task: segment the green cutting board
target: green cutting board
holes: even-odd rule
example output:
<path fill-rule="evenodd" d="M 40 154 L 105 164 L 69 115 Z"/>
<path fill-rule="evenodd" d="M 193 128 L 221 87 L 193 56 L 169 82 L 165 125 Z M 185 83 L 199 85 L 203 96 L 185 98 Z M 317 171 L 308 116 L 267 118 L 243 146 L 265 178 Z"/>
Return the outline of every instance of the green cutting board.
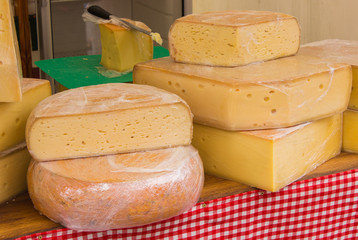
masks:
<path fill-rule="evenodd" d="M 59 58 L 37 61 L 35 63 L 38 67 L 62 85 L 70 89 L 85 86 L 108 83 L 125 82 L 132 82 L 132 72 L 120 75 L 118 72 L 107 70 L 101 65 L 100 66 L 101 55 L 89 55 L 87 56 L 82 56 Z M 161 46 L 154 46 L 153 58 L 159 58 L 169 56 L 169 51 Z"/>

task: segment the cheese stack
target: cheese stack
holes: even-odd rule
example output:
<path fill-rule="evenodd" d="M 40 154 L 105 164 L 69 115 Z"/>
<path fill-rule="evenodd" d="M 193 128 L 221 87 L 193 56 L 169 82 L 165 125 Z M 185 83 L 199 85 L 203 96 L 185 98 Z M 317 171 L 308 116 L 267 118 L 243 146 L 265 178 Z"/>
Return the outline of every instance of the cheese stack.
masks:
<path fill-rule="evenodd" d="M 313 42 L 302 46 L 298 54 L 301 55 L 315 56 L 323 58 L 331 61 L 348 64 L 352 66 L 352 89 L 348 106 L 348 110 L 344 112 L 343 119 L 343 137 L 342 150 L 349 152 L 358 153 L 358 41 L 334 39 L 328 39 L 321 41 Z"/>
<path fill-rule="evenodd" d="M 296 180 L 322 163 L 340 152 L 342 127 L 342 112 L 347 108 L 351 87 L 351 67 L 345 64 L 328 62 L 319 58 L 308 56 L 290 56 L 297 52 L 299 45 L 299 27 L 295 18 L 284 14 L 252 11 L 227 11 L 196 14 L 184 17 L 174 22 L 169 33 L 169 48 L 171 57 L 153 60 L 135 65 L 133 76 L 134 83 L 152 85 L 177 94 L 188 103 L 194 115 L 194 129 L 193 144 L 199 151 L 204 163 L 204 168 L 207 173 L 237 181 L 270 191 L 276 191 Z M 259 61 L 253 64 L 243 65 L 255 61 Z"/>
<path fill-rule="evenodd" d="M 22 81 L 22 101 L 18 102 L 4 102 L 0 103 L 0 111 L 1 115 L 0 124 L 0 192 L 0 203 L 5 201 L 25 190 L 26 190 L 26 173 L 27 167 L 30 161 L 30 157 L 27 151 L 25 141 L 25 128 L 26 122 L 31 112 L 40 101 L 51 95 L 51 87 L 49 81 L 45 80 L 24 78 Z"/>
<path fill-rule="evenodd" d="M 191 146 L 192 132 L 192 114 L 187 104 L 176 95 L 154 87 L 120 83 L 111 83 L 68 90 L 49 97 L 40 103 L 32 112 L 27 122 L 26 137 L 28 148 L 33 158 L 28 171 L 28 183 L 29 193 L 36 209 L 54 221 L 72 229 L 88 231 L 97 231 L 143 225 L 175 216 L 191 208 L 198 200 L 203 186 L 204 176 L 201 160 L 196 150 Z"/>

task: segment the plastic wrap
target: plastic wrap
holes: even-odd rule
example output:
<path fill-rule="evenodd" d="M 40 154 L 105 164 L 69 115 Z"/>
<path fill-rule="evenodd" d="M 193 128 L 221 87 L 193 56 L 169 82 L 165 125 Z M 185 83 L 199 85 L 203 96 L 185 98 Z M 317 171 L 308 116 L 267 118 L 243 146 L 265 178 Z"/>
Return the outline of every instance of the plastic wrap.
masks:
<path fill-rule="evenodd" d="M 194 121 L 201 124 L 228 130 L 247 130 L 286 127 L 329 116 L 333 114 L 343 112 L 347 107 L 351 90 L 351 67 L 345 64 L 335 63 L 309 56 L 292 56 L 271 61 L 232 68 L 215 67 L 198 65 L 177 63 L 168 57 L 137 64 L 133 73 L 133 81 L 137 84 L 146 84 L 158 87 L 174 93 L 183 98 L 189 105 L 194 115 Z"/>
<path fill-rule="evenodd" d="M 153 149 L 190 144 L 192 135 L 192 115 L 188 105 L 182 99 L 176 95 L 154 87 L 122 83 L 112 83 L 72 89 L 53 95 L 40 103 L 31 114 L 27 122 L 26 133 L 28 148 L 33 158 L 40 161 L 102 155 Z"/>
<path fill-rule="evenodd" d="M 87 231 L 97 231 L 138 226 L 166 219 L 182 213 L 192 207 L 198 200 L 203 186 L 204 178 L 202 163 L 197 151 L 191 146 L 173 148 L 125 154 L 112 155 L 82 159 L 64 160 L 48 162 L 31 162 L 28 173 L 28 187 L 30 196 L 34 204 L 35 208 L 52 220 L 72 229 Z"/>
<path fill-rule="evenodd" d="M 21 60 L 14 21 L 13 16 L 14 18 L 13 9 L 10 0 L 2 0 L 0 3 L 0 71 L 0 102 L 18 102 L 22 100 L 21 87 L 22 72 L 21 67 Z"/>
<path fill-rule="evenodd" d="M 169 32 L 169 49 L 171 57 L 176 61 L 187 63 L 201 64 L 215 66 L 236 66 L 288 56 L 295 54 L 298 50 L 300 42 L 300 28 L 296 18 L 282 13 L 259 11 L 221 11 L 219 12 L 211 12 L 188 15 L 177 19 L 172 25 Z"/>
<path fill-rule="evenodd" d="M 242 131 L 227 131 L 198 124 L 194 124 L 193 146 L 197 148 L 203 161 L 205 172 L 211 175 L 234 180 L 255 187 L 270 191 L 277 191 L 308 173 L 324 162 L 340 153 L 342 138 L 342 114 L 336 114 L 336 115 L 316 121 L 287 128 L 268 130 Z"/>
<path fill-rule="evenodd" d="M 358 41 L 349 40 L 331 39 L 330 39 L 309 43 L 302 46 L 297 54 L 301 55 L 315 56 L 332 61 L 352 65 L 352 90 L 350 99 L 348 107 L 352 109 L 358 110 Z"/>

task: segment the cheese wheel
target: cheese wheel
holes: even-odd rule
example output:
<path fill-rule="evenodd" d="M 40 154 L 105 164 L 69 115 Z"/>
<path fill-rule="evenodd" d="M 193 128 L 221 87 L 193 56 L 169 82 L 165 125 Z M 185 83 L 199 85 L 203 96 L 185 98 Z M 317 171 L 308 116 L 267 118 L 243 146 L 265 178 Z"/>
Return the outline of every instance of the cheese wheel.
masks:
<path fill-rule="evenodd" d="M 28 172 L 28 189 L 35 208 L 52 220 L 72 229 L 87 231 L 95 231 L 138 226 L 169 218 L 182 213 L 192 207 L 198 200 L 203 186 L 204 174 L 201 160 L 196 150 L 191 146 L 180 147 L 142 152 L 95 157 L 84 159 L 63 160 L 48 162 L 31 161 Z"/>
<path fill-rule="evenodd" d="M 299 49 L 300 29 L 297 19 L 292 16 L 286 14 L 264 11 L 222 11 L 201 13 L 188 15 L 177 19 L 172 25 L 170 29 L 168 38 L 170 55 L 174 60 L 179 62 L 217 66 L 234 66 L 245 65 L 253 62 L 264 61 L 295 54 Z"/>
<path fill-rule="evenodd" d="M 32 112 L 27 122 L 26 131 L 26 139 L 29 150 L 33 158 L 39 161 L 46 161 L 71 158 L 86 157 L 154 149 L 186 145 L 191 144 L 192 132 L 192 114 L 187 104 L 178 96 L 155 87 L 121 83 L 111 83 L 68 90 L 51 96 L 42 101 Z"/>

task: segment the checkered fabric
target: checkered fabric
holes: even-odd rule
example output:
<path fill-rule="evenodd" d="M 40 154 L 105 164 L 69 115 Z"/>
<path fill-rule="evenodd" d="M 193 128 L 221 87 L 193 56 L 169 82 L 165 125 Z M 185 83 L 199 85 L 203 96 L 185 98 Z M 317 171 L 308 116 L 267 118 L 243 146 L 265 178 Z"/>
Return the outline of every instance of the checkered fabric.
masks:
<path fill-rule="evenodd" d="M 70 230 L 66 228 L 27 236 L 19 239 L 127 239 L 221 239 L 281 239 L 358 239 L 358 169 L 327 176 L 296 182 L 275 193 L 259 190 L 252 191 L 196 204 L 192 209 L 180 215 L 167 220 L 140 227 L 99 232 L 81 232 Z"/>

